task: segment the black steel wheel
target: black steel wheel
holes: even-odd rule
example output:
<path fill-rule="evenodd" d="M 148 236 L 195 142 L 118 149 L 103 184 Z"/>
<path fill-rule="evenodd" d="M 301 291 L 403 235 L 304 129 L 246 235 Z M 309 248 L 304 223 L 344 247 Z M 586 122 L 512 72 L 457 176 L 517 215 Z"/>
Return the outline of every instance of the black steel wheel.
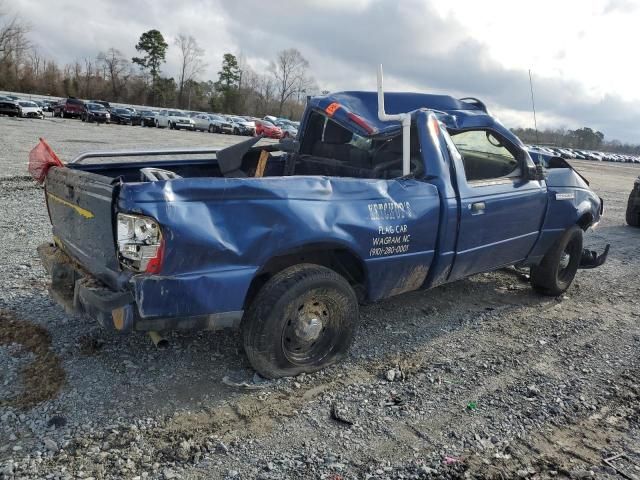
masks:
<path fill-rule="evenodd" d="M 540 264 L 531 268 L 531 281 L 533 288 L 544 295 L 553 296 L 558 296 L 564 293 L 570 286 L 576 274 L 581 261 L 583 244 L 583 230 L 577 225 L 566 230 L 563 234 L 549 250 L 545 255 Z"/>
<path fill-rule="evenodd" d="M 245 351 L 253 368 L 265 378 L 274 378 L 319 370 L 337 361 L 345 356 L 352 342 L 359 316 L 356 294 L 346 279 L 334 271 L 320 265 L 300 264 L 286 269 L 272 277 L 261 289 L 245 314 L 242 326 Z"/>

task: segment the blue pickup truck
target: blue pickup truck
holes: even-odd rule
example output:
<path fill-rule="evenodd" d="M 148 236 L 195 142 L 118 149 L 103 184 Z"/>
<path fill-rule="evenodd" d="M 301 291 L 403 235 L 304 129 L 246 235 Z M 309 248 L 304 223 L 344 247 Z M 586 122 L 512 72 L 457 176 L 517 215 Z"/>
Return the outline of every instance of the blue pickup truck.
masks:
<path fill-rule="evenodd" d="M 569 287 L 578 269 L 599 266 L 607 257 L 583 249 L 583 233 L 600 221 L 604 203 L 564 159 L 552 158 L 536 164 L 520 140 L 493 117 L 479 99 L 414 93 L 383 93 L 380 79 L 379 92 L 344 92 L 310 98 L 296 140 L 258 146 L 256 137 L 223 149 L 87 152 L 62 166 L 49 169 L 45 182 L 46 202 L 52 225 L 53 242 L 39 246 L 40 257 L 51 277 L 51 295 L 69 310 L 86 314 L 107 328 L 122 332 L 240 327 L 248 360 L 261 375 L 271 378 L 318 370 L 346 355 L 358 325 L 359 305 L 414 290 L 431 288 L 479 273 L 513 265 L 529 269 L 532 287 L 544 295 L 560 296 Z"/>

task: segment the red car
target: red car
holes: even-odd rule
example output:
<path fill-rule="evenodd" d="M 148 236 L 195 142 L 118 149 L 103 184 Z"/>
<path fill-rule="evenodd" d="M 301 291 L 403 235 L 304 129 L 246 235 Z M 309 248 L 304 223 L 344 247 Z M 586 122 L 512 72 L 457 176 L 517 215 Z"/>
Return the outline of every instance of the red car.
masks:
<path fill-rule="evenodd" d="M 263 135 L 268 138 L 281 139 L 283 134 L 282 130 L 271 122 L 264 120 L 255 120 L 256 131 L 256 135 Z"/>
<path fill-rule="evenodd" d="M 67 98 L 59 103 L 52 106 L 53 116 L 56 117 L 66 118 L 69 117 L 73 118 L 75 117 L 80 118 L 85 110 L 84 102 L 75 98 Z"/>

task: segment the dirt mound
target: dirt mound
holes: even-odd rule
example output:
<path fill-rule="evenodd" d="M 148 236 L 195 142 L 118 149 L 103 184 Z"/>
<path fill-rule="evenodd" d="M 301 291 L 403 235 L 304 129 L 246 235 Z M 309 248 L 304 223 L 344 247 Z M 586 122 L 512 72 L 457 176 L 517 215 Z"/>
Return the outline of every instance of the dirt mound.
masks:
<path fill-rule="evenodd" d="M 7 398 L 0 399 L 0 406 L 10 406 L 22 408 L 29 408 L 41 402 L 55 397 L 65 381 L 65 374 L 59 358 L 51 349 L 51 339 L 48 331 L 42 327 L 27 321 L 17 319 L 12 313 L 5 311 L 0 311 L 0 345 L 6 345 L 19 344 L 24 349 L 32 353 L 35 358 L 21 369 L 20 378 L 24 386 L 17 395 Z"/>

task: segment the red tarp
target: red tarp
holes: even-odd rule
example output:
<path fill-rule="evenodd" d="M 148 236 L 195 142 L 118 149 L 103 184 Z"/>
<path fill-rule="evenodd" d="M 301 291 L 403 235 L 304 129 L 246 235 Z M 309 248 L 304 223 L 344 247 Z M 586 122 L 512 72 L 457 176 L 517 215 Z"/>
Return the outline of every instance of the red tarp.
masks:
<path fill-rule="evenodd" d="M 54 166 L 63 167 L 64 165 L 55 153 L 43 138 L 40 138 L 40 142 L 33 148 L 29 154 L 29 159 L 28 170 L 31 176 L 39 183 L 43 183 L 50 167 Z"/>

